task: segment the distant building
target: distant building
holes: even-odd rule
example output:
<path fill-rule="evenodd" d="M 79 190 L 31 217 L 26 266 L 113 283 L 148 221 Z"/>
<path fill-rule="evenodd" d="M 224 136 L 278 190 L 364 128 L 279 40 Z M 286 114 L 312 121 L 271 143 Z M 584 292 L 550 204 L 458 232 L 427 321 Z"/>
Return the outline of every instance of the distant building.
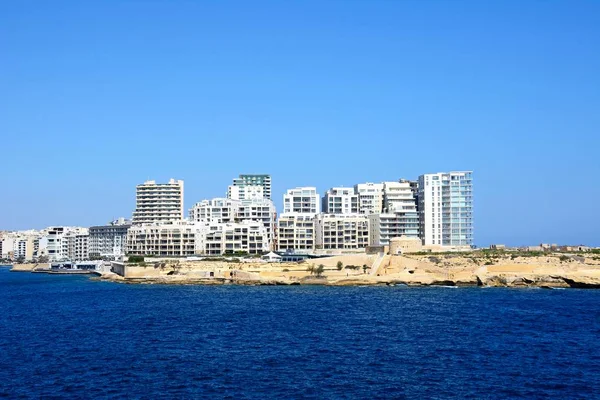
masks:
<path fill-rule="evenodd" d="M 211 223 L 198 227 L 195 234 L 195 250 L 196 254 L 211 255 L 220 255 L 241 252 L 252 254 L 261 254 L 269 251 L 269 247 L 267 231 L 261 221 L 243 221 L 239 223 Z"/>
<path fill-rule="evenodd" d="M 323 212 L 327 214 L 359 214 L 359 196 L 355 193 L 353 188 L 334 187 L 328 190 L 323 197 Z"/>
<path fill-rule="evenodd" d="M 226 223 L 235 222 L 242 204 L 241 200 L 226 198 L 215 198 L 210 200 L 203 200 L 197 203 L 190 209 L 189 213 L 190 221 L 197 222 L 207 223 L 211 222 Z"/>
<path fill-rule="evenodd" d="M 127 232 L 131 225 L 130 221 L 123 219 L 111 222 L 111 224 L 102 226 L 94 226 L 89 228 L 89 258 L 104 258 L 116 260 L 122 257 L 126 254 L 126 246 Z"/>
<path fill-rule="evenodd" d="M 171 222 L 137 225 L 133 225 L 128 229 L 127 236 L 127 255 L 150 255 L 164 257 L 172 257 L 191 256 L 195 254 L 195 236 L 198 229 L 196 225 L 187 221 L 169 221 Z"/>
<path fill-rule="evenodd" d="M 473 189 L 472 171 L 456 171 L 446 173 L 426 174 L 419 177 L 418 187 L 420 230 L 420 234 L 424 245 L 457 246 L 463 246 L 468 247 L 473 245 Z"/>
<path fill-rule="evenodd" d="M 315 215 L 321 211 L 321 204 L 319 195 L 315 187 L 299 187 L 287 190 L 283 197 L 283 213 L 295 213 Z"/>
<path fill-rule="evenodd" d="M 391 213 L 383 213 L 371 214 L 368 216 L 370 227 L 370 235 L 369 246 L 384 246 L 389 244 L 391 239 L 403 236 L 410 238 L 419 238 L 419 219 L 416 210 L 408 211 L 398 211 Z"/>
<path fill-rule="evenodd" d="M 184 181 L 171 179 L 168 183 L 162 184 L 158 184 L 153 180 L 145 182 L 137 186 L 136 193 L 136 208 L 133 214 L 132 224 L 137 224 L 174 221 L 183 219 L 184 185 Z"/>
<path fill-rule="evenodd" d="M 228 198 L 236 198 L 231 196 L 232 187 L 242 188 L 246 186 L 261 186 L 263 189 L 263 194 L 264 198 L 271 199 L 271 176 L 267 174 L 242 174 L 237 178 L 233 179 L 232 186 L 229 187 Z M 243 200 L 242 197 L 238 199 Z"/>
<path fill-rule="evenodd" d="M 384 183 L 362 183 L 354 185 L 354 190 L 358 197 L 358 203 L 359 213 L 368 215 L 375 213 L 382 213 L 383 205 Z"/>
<path fill-rule="evenodd" d="M 310 213 L 283 213 L 278 220 L 278 231 L 277 250 L 282 251 L 313 252 L 315 248 L 315 228 L 314 215 Z"/>
<path fill-rule="evenodd" d="M 369 246 L 369 222 L 367 216 L 356 214 L 324 214 L 318 214 L 315 218 L 316 248 L 327 250 L 339 250 L 362 249 Z"/>
<path fill-rule="evenodd" d="M 260 185 L 241 185 L 239 186 L 231 185 L 228 187 L 228 191 L 227 198 L 235 200 L 246 200 L 261 199 L 266 198 L 264 192 L 264 187 Z"/>

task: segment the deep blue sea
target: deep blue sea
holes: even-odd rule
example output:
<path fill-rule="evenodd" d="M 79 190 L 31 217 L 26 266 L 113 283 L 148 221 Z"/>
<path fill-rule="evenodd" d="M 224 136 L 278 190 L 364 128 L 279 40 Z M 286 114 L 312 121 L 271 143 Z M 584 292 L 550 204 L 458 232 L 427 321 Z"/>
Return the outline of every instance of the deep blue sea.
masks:
<path fill-rule="evenodd" d="M 479 398 L 600 398 L 600 291 L 573 290 L 449 288 L 265 286 L 187 286 L 129 285 L 90 281 L 86 276 L 61 276 L 10 272 L 0 267 L 0 397 L 15 398 L 255 398 Z"/>

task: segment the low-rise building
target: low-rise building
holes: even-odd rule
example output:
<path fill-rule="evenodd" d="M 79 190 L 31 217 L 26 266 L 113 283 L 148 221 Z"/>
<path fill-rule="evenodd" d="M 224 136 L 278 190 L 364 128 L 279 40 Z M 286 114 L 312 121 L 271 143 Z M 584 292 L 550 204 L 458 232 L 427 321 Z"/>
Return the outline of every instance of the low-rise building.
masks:
<path fill-rule="evenodd" d="M 124 219 L 119 219 L 107 225 L 101 226 L 94 226 L 89 228 L 89 258 L 96 259 L 102 258 L 114 260 L 122 258 L 125 254 L 126 248 L 127 232 L 131 225 L 130 222 Z"/>
<path fill-rule="evenodd" d="M 315 229 L 314 216 L 310 214 L 294 213 L 287 213 L 281 215 L 278 221 L 278 251 L 312 252 L 315 248 Z"/>
<path fill-rule="evenodd" d="M 195 253 L 205 255 L 218 255 L 238 253 L 261 254 L 269 251 L 268 237 L 267 231 L 262 222 L 246 220 L 239 223 L 218 223 L 212 222 L 208 224 L 198 227 L 195 234 Z"/>
<path fill-rule="evenodd" d="M 316 248 L 327 250 L 341 250 L 362 249 L 368 247 L 369 243 L 369 221 L 367 216 L 356 214 L 352 215 L 336 214 L 326 214 L 322 213 L 315 216 L 315 228 Z"/>
<path fill-rule="evenodd" d="M 403 236 L 419 238 L 419 218 L 416 210 L 406 212 L 400 211 L 389 213 L 383 213 L 371 214 L 368 216 L 370 227 L 370 238 L 369 242 L 370 246 L 384 246 L 390 244 L 390 239 Z"/>
<path fill-rule="evenodd" d="M 191 256 L 195 254 L 195 236 L 198 229 L 198 225 L 185 221 L 172 221 L 170 222 L 149 224 L 133 225 L 127 230 L 126 255 L 149 255 L 165 257 L 172 257 Z"/>

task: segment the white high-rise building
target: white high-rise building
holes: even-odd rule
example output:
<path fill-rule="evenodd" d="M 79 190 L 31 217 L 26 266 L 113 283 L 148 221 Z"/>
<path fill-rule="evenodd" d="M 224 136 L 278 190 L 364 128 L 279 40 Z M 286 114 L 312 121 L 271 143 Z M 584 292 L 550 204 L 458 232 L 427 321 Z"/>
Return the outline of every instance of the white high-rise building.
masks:
<path fill-rule="evenodd" d="M 359 213 L 369 215 L 367 214 L 382 213 L 384 185 L 383 183 L 361 183 L 354 186 L 355 193 L 358 195 L 359 207 Z"/>
<path fill-rule="evenodd" d="M 133 214 L 132 224 L 163 222 L 182 220 L 184 216 L 183 206 L 184 200 L 184 181 L 171 179 L 168 183 L 162 184 L 158 184 L 153 180 L 145 182 L 137 186 L 136 195 L 136 208 Z"/>
<path fill-rule="evenodd" d="M 358 195 L 354 192 L 354 188 L 335 187 L 328 190 L 323 197 L 323 212 L 329 214 L 359 214 L 359 204 Z"/>
<path fill-rule="evenodd" d="M 473 191 L 472 171 L 455 171 L 446 173 L 426 174 L 419 176 L 419 208 L 420 234 L 424 245 L 459 246 L 470 246 L 474 245 L 473 236 Z"/>
<path fill-rule="evenodd" d="M 267 251 L 274 250 L 276 231 L 276 220 L 277 216 L 275 206 L 271 199 L 265 198 L 260 199 L 242 200 L 241 205 L 238 211 L 237 221 L 241 222 L 248 221 L 255 221 L 263 223 L 266 233 L 266 239 Z"/>
<path fill-rule="evenodd" d="M 320 197 L 315 187 L 299 187 L 287 190 L 283 197 L 283 213 L 293 213 L 310 214 L 315 215 L 321 211 Z"/>
<path fill-rule="evenodd" d="M 327 250 L 353 250 L 365 248 L 369 246 L 369 223 L 367 215 L 353 214 L 318 214 L 315 218 L 316 248 Z"/>

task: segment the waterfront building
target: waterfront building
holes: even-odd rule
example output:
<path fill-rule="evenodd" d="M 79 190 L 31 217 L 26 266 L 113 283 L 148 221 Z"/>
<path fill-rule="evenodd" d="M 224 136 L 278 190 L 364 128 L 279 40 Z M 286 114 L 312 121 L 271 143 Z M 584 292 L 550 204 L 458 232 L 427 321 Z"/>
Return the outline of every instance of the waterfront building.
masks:
<path fill-rule="evenodd" d="M 93 259 L 104 258 L 114 260 L 119 259 L 125 255 L 126 249 L 127 232 L 131 225 L 130 221 L 121 218 L 121 219 L 114 221 L 107 225 L 99 226 L 94 226 L 89 228 L 89 257 Z"/>
<path fill-rule="evenodd" d="M 127 230 L 126 251 L 126 255 L 150 255 L 164 257 L 170 257 L 191 256 L 195 254 L 195 235 L 198 230 L 198 226 L 188 221 L 170 221 L 167 222 L 137 225 L 133 225 Z"/>
<path fill-rule="evenodd" d="M 210 200 L 203 200 L 195 204 L 189 211 L 189 217 L 192 222 L 199 222 L 206 223 L 213 222 L 224 223 L 235 222 L 239 212 L 242 202 L 239 200 L 228 198 L 215 198 Z"/>
<path fill-rule="evenodd" d="M 244 200 L 261 199 L 266 198 L 264 192 L 264 187 L 261 185 L 239 185 L 241 186 L 230 185 L 228 188 L 227 198 L 235 200 Z"/>
<path fill-rule="evenodd" d="M 184 197 L 184 181 L 171 179 L 168 183 L 162 184 L 157 184 L 154 180 L 147 181 L 137 186 L 136 191 L 136 208 L 133 214 L 132 224 L 138 224 L 182 220 L 184 215 L 183 207 Z"/>
<path fill-rule="evenodd" d="M 262 222 L 246 220 L 238 223 L 220 223 L 212 222 L 208 224 L 199 226 L 195 234 L 195 250 L 196 254 L 209 255 L 217 255 L 230 254 L 242 252 L 252 254 L 261 254 L 269 251 L 267 231 Z"/>
<path fill-rule="evenodd" d="M 368 247 L 369 243 L 369 221 L 367 215 L 351 214 L 326 214 L 322 213 L 317 215 L 314 219 L 315 223 L 315 228 L 316 248 L 327 250 L 349 250 L 362 249 Z"/>
<path fill-rule="evenodd" d="M 404 212 L 417 212 L 416 191 L 416 182 L 412 182 L 407 180 L 401 180 L 397 182 L 383 182 L 383 207 L 386 212 L 392 213 L 397 211 Z"/>
<path fill-rule="evenodd" d="M 277 215 L 275 206 L 271 199 L 264 198 L 241 201 L 236 220 L 240 222 L 247 221 L 255 221 L 263 223 L 266 233 L 266 242 L 268 251 L 274 250 L 274 246 L 276 233 L 276 221 Z"/>
<path fill-rule="evenodd" d="M 315 248 L 315 228 L 314 215 L 310 213 L 284 213 L 278 218 L 277 250 L 282 251 L 313 252 Z"/>
<path fill-rule="evenodd" d="M 65 233 L 62 238 L 62 255 L 64 259 L 71 261 L 76 261 L 89 260 L 89 230 L 86 228 L 75 228 L 77 229 L 70 230 Z"/>
<path fill-rule="evenodd" d="M 383 203 L 384 183 L 363 183 L 354 185 L 354 190 L 358 197 L 358 206 L 360 214 L 365 214 L 382 213 Z"/>
<path fill-rule="evenodd" d="M 413 238 L 419 238 L 419 219 L 416 210 L 408 212 L 398 211 L 391 213 L 378 213 L 369 215 L 370 235 L 369 246 L 384 246 L 389 244 L 391 239 L 403 236 Z"/>
<path fill-rule="evenodd" d="M 358 214 L 359 210 L 359 206 L 358 195 L 354 192 L 354 188 L 335 187 L 328 190 L 323 197 L 323 212 L 329 214 Z"/>
<path fill-rule="evenodd" d="M 238 178 L 234 178 L 233 181 L 232 186 L 229 187 L 228 198 L 236 198 L 229 195 L 233 187 L 237 187 L 241 188 L 247 186 L 261 186 L 263 189 L 263 194 L 264 198 L 271 199 L 271 176 L 267 174 L 241 174 Z M 242 200 L 245 198 L 237 198 Z"/>
<path fill-rule="evenodd" d="M 457 246 L 473 246 L 473 212 L 472 171 L 454 171 L 445 173 L 426 174 L 419 176 L 419 208 L 420 234 L 424 245 Z"/>
<path fill-rule="evenodd" d="M 283 213 L 295 213 L 315 215 L 321 211 L 321 199 L 315 187 L 298 187 L 293 189 L 289 189 L 283 196 Z"/>

